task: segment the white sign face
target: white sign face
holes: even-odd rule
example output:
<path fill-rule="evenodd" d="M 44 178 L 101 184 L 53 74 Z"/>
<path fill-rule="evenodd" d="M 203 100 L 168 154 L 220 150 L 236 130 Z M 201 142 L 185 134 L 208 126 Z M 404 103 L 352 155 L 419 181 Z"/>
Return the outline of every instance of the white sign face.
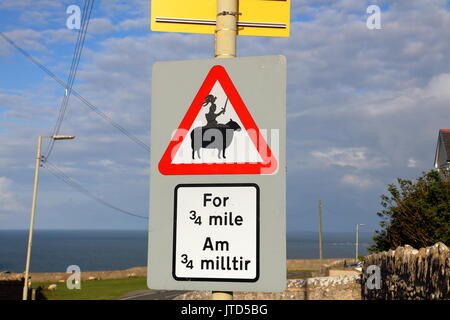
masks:
<path fill-rule="evenodd" d="M 238 115 L 235 111 L 232 103 L 227 96 L 219 82 L 217 81 L 208 95 L 214 99 L 212 114 L 217 118 L 213 120 L 219 122 L 219 125 L 226 126 L 225 122 L 234 121 L 240 130 L 229 130 L 228 134 L 231 138 L 230 144 L 226 146 L 226 157 L 222 157 L 220 153 L 214 147 L 215 143 L 220 150 L 222 139 L 217 139 L 212 129 L 209 137 L 214 141 L 208 147 L 197 150 L 192 158 L 192 138 L 193 136 L 192 131 L 196 128 L 208 125 L 206 120 L 211 112 L 211 108 L 210 104 L 205 105 L 198 114 L 172 161 L 173 164 L 208 163 L 254 163 L 263 161 L 243 124 Z"/>
<path fill-rule="evenodd" d="M 175 280 L 200 281 L 231 281 L 254 282 L 259 279 L 259 187 L 255 184 L 242 183 L 238 184 L 183 184 L 175 187 L 174 221 L 173 276 Z"/>

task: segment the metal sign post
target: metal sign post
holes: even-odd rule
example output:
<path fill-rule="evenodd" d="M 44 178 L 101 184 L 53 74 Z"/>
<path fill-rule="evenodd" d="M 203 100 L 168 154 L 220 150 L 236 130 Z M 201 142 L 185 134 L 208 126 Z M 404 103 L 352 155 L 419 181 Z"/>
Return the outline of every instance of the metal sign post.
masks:
<path fill-rule="evenodd" d="M 217 0 L 217 13 L 214 50 L 214 54 L 215 58 L 236 58 L 236 44 L 237 26 L 238 6 L 238 0 Z M 212 300 L 233 300 L 233 292 L 226 292 L 212 291 Z"/>
<path fill-rule="evenodd" d="M 217 0 L 217 21 L 215 33 L 215 50 L 214 54 L 215 58 L 232 58 L 236 57 L 236 46 L 237 24 L 237 17 L 239 14 L 238 9 L 237 0 Z"/>

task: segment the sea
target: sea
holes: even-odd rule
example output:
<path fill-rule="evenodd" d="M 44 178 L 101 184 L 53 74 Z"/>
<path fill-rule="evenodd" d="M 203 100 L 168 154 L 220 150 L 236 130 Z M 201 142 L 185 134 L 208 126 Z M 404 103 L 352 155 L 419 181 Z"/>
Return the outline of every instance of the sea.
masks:
<path fill-rule="evenodd" d="M 121 270 L 139 266 L 147 266 L 147 243 L 148 235 L 147 231 L 99 230 L 35 230 L 33 234 L 33 241 L 30 268 L 30 272 L 66 272 L 68 265 L 78 265 L 82 271 Z M 25 268 L 26 252 L 28 237 L 28 230 L 0 230 L 0 271 L 23 272 Z M 318 234 L 314 232 L 298 232 L 287 234 L 287 259 L 319 259 L 319 249 Z M 355 256 L 355 232 L 325 232 L 323 236 L 323 246 L 324 258 L 351 258 Z M 361 232 L 359 236 L 359 255 L 368 255 L 367 247 L 373 243 L 371 239 L 374 234 Z"/>

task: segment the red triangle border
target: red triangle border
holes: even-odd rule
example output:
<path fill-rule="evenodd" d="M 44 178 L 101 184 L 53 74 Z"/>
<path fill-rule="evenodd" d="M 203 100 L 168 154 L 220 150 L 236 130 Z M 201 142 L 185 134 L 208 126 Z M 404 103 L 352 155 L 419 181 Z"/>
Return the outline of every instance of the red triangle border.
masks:
<path fill-rule="evenodd" d="M 220 65 L 216 65 L 211 68 L 182 121 L 162 157 L 158 165 L 159 172 L 164 175 L 208 175 L 215 174 L 220 175 L 243 174 L 273 174 L 277 169 L 278 163 L 243 101 L 224 67 Z M 255 132 L 255 135 L 248 134 L 264 162 L 252 163 L 203 163 L 181 164 L 172 164 L 172 155 L 175 155 L 201 109 L 204 98 L 210 93 L 217 80 L 219 82 L 243 125 L 245 130 Z M 265 152 L 261 153 L 261 148 L 267 148 Z"/>

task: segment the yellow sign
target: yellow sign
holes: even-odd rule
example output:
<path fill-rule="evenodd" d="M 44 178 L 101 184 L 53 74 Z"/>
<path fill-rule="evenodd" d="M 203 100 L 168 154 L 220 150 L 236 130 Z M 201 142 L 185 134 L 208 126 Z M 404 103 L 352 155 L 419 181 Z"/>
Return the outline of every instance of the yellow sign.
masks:
<path fill-rule="evenodd" d="M 217 0 L 151 0 L 151 31 L 159 31 L 185 33 L 201 33 L 214 34 L 216 21 L 217 9 Z M 239 0 L 238 31 L 238 35 L 257 36 L 288 37 L 290 28 L 290 0 Z"/>

